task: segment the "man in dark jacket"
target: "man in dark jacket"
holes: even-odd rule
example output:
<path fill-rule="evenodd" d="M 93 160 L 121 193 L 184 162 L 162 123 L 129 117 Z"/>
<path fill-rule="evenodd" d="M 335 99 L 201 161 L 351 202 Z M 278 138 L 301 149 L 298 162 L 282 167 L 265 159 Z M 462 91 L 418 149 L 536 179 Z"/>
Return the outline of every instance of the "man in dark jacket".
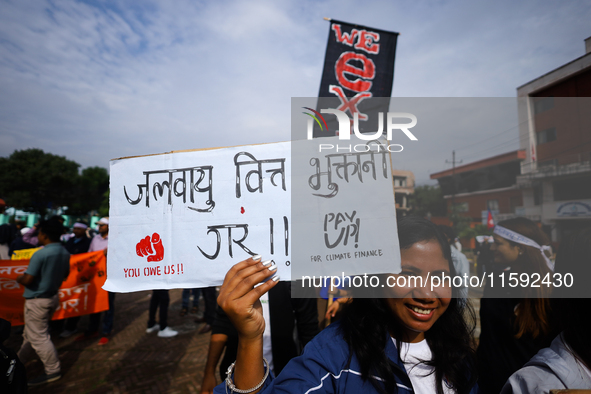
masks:
<path fill-rule="evenodd" d="M 91 239 L 87 237 L 86 233 L 87 225 L 80 222 L 76 222 L 73 226 L 74 237 L 69 238 L 65 245 L 66 250 L 71 254 L 77 254 L 89 252 L 88 251 L 91 241 Z"/>
<path fill-rule="evenodd" d="M 64 246 L 71 255 L 89 252 L 88 251 L 91 241 L 91 239 L 85 234 L 88 227 L 86 224 L 80 222 L 76 222 L 73 226 L 74 237 L 69 238 Z M 80 319 L 80 315 L 79 316 L 71 317 L 66 320 L 64 329 L 59 336 L 66 339 L 77 332 L 77 325 Z"/>

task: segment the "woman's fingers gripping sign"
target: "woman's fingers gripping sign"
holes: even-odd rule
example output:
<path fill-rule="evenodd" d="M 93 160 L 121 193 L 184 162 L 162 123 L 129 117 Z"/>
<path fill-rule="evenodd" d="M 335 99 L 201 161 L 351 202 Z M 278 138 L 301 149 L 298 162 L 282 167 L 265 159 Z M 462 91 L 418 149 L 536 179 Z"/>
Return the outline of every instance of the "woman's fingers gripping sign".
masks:
<path fill-rule="evenodd" d="M 273 287 L 280 278 L 276 275 L 277 267 L 272 260 L 261 261 L 261 255 L 256 255 L 233 266 L 226 275 L 218 296 L 218 304 L 226 313 L 243 339 L 255 339 L 263 335 L 265 324 L 259 298 Z"/>

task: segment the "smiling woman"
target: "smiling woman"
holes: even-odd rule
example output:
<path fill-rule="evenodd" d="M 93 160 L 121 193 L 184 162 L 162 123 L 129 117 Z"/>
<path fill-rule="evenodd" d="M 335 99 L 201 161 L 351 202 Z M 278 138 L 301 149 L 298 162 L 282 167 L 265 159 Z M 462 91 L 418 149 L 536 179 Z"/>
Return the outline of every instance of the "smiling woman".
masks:
<path fill-rule="evenodd" d="M 458 299 L 459 289 L 442 286 L 432 290 L 426 286 L 418 286 L 408 279 L 408 287 L 392 287 L 387 289 L 383 299 L 356 299 L 345 309 L 341 328 L 345 340 L 359 362 L 362 376 L 371 382 L 377 392 L 401 392 L 401 382 L 411 383 L 415 393 L 468 393 L 475 389 L 476 376 L 471 334 L 473 326 L 468 324 L 465 317 L 473 323 L 474 313 L 470 306 Z M 405 217 L 397 223 L 401 251 L 402 273 L 392 276 L 422 277 L 424 285 L 427 277 L 444 274 L 453 277 L 455 273 L 451 259 L 451 252 L 444 234 L 429 221 L 414 217 Z M 394 354 L 388 353 L 390 342 L 394 344 Z M 380 376 L 383 380 L 383 386 L 376 380 L 371 376 Z M 400 371 L 409 371 L 405 381 L 405 376 Z M 386 352 L 384 353 L 384 338 L 386 338 Z"/>
<path fill-rule="evenodd" d="M 273 274 L 268 262 L 260 262 L 260 255 L 233 266 L 226 276 L 218 302 L 233 322 L 239 333 L 239 349 L 233 373 L 226 381 L 216 388 L 217 393 L 232 392 L 339 393 L 468 393 L 477 391 L 474 355 L 471 346 L 471 331 L 463 316 L 474 316 L 468 304 L 457 297 L 458 289 L 442 286 L 431 290 L 426 281 L 407 280 L 405 287 L 384 288 L 383 298 L 354 298 L 345 308 L 341 321 L 329 326 L 306 346 L 303 355 L 292 360 L 275 379 L 268 377 L 262 355 L 262 333 L 264 329 L 258 298 L 275 284 L 272 279 L 259 286 L 253 286 Z M 405 217 L 398 224 L 402 263 L 402 272 L 384 277 L 420 277 L 424 279 L 431 275 L 454 275 L 450 251 L 445 237 L 435 225 L 421 218 Z"/>
<path fill-rule="evenodd" d="M 429 291 L 429 287 L 412 287 L 392 287 L 389 292 L 390 297 L 386 299 L 386 303 L 404 329 L 403 338 L 399 338 L 406 342 L 415 343 L 425 339 L 424 333 L 429 330 L 447 309 L 451 300 L 452 291 L 450 287 L 438 287 L 433 291 Z M 449 277 L 449 264 L 442 252 L 442 248 L 436 240 L 431 240 L 427 242 L 418 242 L 405 249 L 401 249 L 402 270 L 401 275 L 426 277 L 427 274 L 439 277 L 442 273 Z M 409 285 L 412 281 L 406 281 Z"/>

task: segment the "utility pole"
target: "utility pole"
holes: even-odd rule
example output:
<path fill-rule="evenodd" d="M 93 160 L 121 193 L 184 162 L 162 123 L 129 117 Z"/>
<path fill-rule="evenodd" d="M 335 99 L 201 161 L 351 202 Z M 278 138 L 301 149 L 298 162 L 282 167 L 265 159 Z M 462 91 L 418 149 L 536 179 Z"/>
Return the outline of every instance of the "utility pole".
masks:
<path fill-rule="evenodd" d="M 451 163 L 452 165 L 452 202 L 451 207 L 452 215 L 454 214 L 455 210 L 455 196 L 456 192 L 455 179 L 455 167 L 456 163 L 461 165 L 462 161 L 462 160 L 456 162 L 455 157 L 455 151 L 456 150 L 452 151 L 452 160 L 451 162 L 447 160 L 446 159 L 446 163 Z"/>

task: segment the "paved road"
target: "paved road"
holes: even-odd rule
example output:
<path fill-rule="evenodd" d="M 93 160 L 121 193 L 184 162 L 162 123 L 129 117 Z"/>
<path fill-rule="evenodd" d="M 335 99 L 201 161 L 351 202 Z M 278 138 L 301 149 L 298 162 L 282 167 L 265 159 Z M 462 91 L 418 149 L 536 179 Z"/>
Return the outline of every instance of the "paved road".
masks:
<path fill-rule="evenodd" d="M 29 389 L 31 394 L 42 393 L 198 393 L 205 364 L 210 334 L 197 334 L 202 324 L 194 323 L 195 315 L 179 316 L 180 308 L 181 290 L 170 290 L 171 301 L 169 311 L 169 326 L 179 331 L 179 335 L 172 338 L 159 338 L 156 333 L 145 334 L 146 329 L 150 291 L 121 294 L 117 294 L 114 331 L 107 345 L 97 346 L 98 338 L 81 342 L 74 341 L 75 336 L 65 339 L 58 338 L 59 330 L 52 334 L 52 338 L 57 347 L 62 365 L 62 378 L 58 381 Z M 5 344 L 17 351 L 22 341 L 21 330 L 13 328 L 12 336 Z M 33 377 L 44 372 L 41 363 L 38 359 L 27 363 L 27 372 L 29 377 Z M 87 318 L 83 318 L 78 325 L 83 328 L 87 325 Z"/>
<path fill-rule="evenodd" d="M 182 290 L 170 290 L 169 326 L 179 331 L 179 335 L 172 338 L 159 338 L 156 333 L 148 334 L 145 331 L 148 318 L 148 308 L 151 291 L 117 294 L 114 331 L 107 345 L 97 346 L 98 338 L 81 342 L 73 341 L 77 335 L 63 340 L 58 337 L 60 331 L 56 330 L 52 337 L 57 348 L 62 365 L 62 378 L 58 381 L 29 389 L 30 394 L 45 393 L 133 393 L 199 393 L 202 374 L 205 364 L 210 334 L 197 334 L 202 325 L 193 322 L 197 315 L 189 314 L 183 317 L 179 316 Z M 5 344 L 17 351 L 22 341 L 22 328 L 13 328 L 12 335 Z M 41 363 L 37 358 L 26 365 L 28 377 L 35 377 L 44 371 Z M 470 299 L 478 317 L 479 299 Z M 79 323 L 79 327 L 85 328 L 89 320 L 84 316 Z M 470 291 L 471 298 L 481 296 L 478 292 Z M 479 323 L 475 337 L 479 336 Z M 320 317 L 325 313 L 319 309 Z"/>

